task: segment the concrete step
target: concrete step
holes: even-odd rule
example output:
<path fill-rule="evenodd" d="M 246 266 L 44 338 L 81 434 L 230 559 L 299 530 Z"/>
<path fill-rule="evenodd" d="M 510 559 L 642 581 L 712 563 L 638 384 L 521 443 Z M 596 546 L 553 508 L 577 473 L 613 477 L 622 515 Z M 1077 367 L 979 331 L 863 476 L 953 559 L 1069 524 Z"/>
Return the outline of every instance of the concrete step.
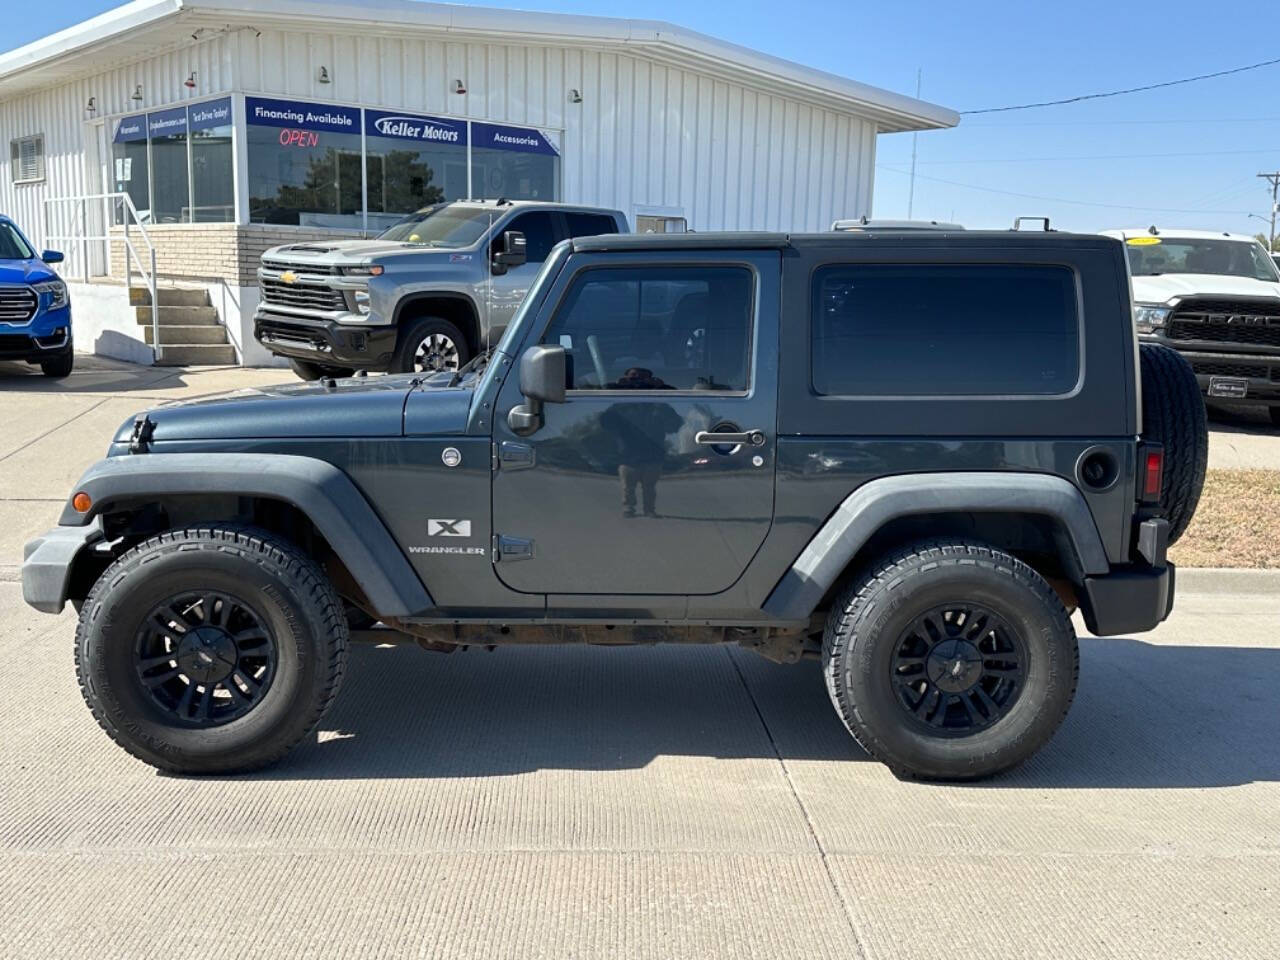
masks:
<path fill-rule="evenodd" d="M 159 324 L 188 326 L 201 325 L 218 325 L 218 316 L 215 308 L 211 306 L 183 305 L 162 305 L 158 307 Z M 135 306 L 136 321 L 141 325 L 150 326 L 152 322 L 152 311 L 150 305 Z"/>
<path fill-rule="evenodd" d="M 157 286 L 157 301 L 160 306 L 204 306 L 209 304 L 208 291 L 203 288 Z M 130 290 L 130 303 L 136 306 L 149 306 L 151 302 L 149 291 L 144 287 L 133 286 Z"/>
<path fill-rule="evenodd" d="M 164 325 L 159 328 L 161 346 L 172 344 L 195 345 L 214 344 L 228 344 L 225 328 L 219 325 L 184 326 L 180 325 Z M 145 343 L 153 344 L 153 329 L 147 325 L 143 330 Z"/>
<path fill-rule="evenodd" d="M 234 346 L 228 344 L 161 344 L 162 356 L 155 362 L 160 366 L 223 365 L 233 365 L 236 361 Z"/>

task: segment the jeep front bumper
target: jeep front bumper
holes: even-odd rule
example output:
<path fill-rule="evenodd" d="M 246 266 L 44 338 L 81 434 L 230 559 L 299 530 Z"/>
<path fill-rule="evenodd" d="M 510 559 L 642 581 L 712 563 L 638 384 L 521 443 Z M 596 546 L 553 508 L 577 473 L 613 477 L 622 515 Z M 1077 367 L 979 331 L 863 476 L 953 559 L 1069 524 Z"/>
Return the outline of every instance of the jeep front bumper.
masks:
<path fill-rule="evenodd" d="M 104 539 L 100 519 L 96 518 L 86 526 L 58 526 L 25 545 L 21 575 L 24 601 L 37 610 L 55 614 L 61 612 L 68 596 L 73 565 L 81 551 Z"/>

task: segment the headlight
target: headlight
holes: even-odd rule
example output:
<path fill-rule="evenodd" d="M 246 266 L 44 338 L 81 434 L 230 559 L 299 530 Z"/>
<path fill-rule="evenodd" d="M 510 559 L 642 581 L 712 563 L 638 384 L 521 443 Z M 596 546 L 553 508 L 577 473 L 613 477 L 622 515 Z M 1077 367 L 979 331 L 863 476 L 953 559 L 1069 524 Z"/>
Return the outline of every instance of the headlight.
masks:
<path fill-rule="evenodd" d="M 362 264 L 342 268 L 343 274 L 349 276 L 380 276 L 384 271 L 384 266 L 376 264 Z"/>
<path fill-rule="evenodd" d="M 366 315 L 370 312 L 370 297 L 367 290 L 359 290 L 354 292 L 353 297 L 356 310 L 361 314 Z"/>
<path fill-rule="evenodd" d="M 1164 327 L 1173 308 L 1154 304 L 1134 304 L 1134 321 L 1136 330 L 1140 334 L 1151 334 L 1156 330 Z"/>
<path fill-rule="evenodd" d="M 54 280 L 36 284 L 32 287 L 44 300 L 45 309 L 53 310 L 65 307 L 69 301 L 67 288 L 64 282 L 60 280 Z"/>

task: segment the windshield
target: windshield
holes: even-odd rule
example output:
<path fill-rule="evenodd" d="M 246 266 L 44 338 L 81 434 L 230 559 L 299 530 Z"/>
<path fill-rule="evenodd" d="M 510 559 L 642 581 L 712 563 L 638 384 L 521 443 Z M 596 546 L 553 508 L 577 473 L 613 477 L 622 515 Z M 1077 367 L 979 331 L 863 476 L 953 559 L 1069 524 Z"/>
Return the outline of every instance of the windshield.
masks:
<path fill-rule="evenodd" d="M 437 204 L 420 209 L 392 226 L 379 235 L 378 239 L 452 248 L 469 246 L 481 238 L 496 215 L 493 211 L 478 207 L 468 207 L 452 204 Z"/>
<path fill-rule="evenodd" d="M 25 259 L 34 259 L 34 253 L 19 233 L 11 224 L 0 222 L 0 259 L 6 260 Z"/>
<path fill-rule="evenodd" d="M 1280 279 L 1268 253 L 1256 242 L 1222 239 L 1184 239 L 1143 236 L 1128 239 L 1126 246 L 1131 274 L 1135 276 L 1152 276 L 1175 273 L 1206 274 L 1243 277 L 1273 282 Z"/>

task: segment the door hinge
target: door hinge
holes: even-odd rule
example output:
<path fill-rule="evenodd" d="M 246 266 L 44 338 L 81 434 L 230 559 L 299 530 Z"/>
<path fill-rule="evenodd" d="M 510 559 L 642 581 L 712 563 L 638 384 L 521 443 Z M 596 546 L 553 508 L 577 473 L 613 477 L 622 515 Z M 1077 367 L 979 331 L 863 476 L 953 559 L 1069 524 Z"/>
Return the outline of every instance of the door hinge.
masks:
<path fill-rule="evenodd" d="M 499 468 L 499 460 L 498 445 L 496 441 L 491 443 L 491 472 L 496 472 Z"/>
<path fill-rule="evenodd" d="M 512 562 L 534 558 L 534 541 L 531 539 L 512 537 L 501 535 L 493 535 L 493 563 Z"/>

